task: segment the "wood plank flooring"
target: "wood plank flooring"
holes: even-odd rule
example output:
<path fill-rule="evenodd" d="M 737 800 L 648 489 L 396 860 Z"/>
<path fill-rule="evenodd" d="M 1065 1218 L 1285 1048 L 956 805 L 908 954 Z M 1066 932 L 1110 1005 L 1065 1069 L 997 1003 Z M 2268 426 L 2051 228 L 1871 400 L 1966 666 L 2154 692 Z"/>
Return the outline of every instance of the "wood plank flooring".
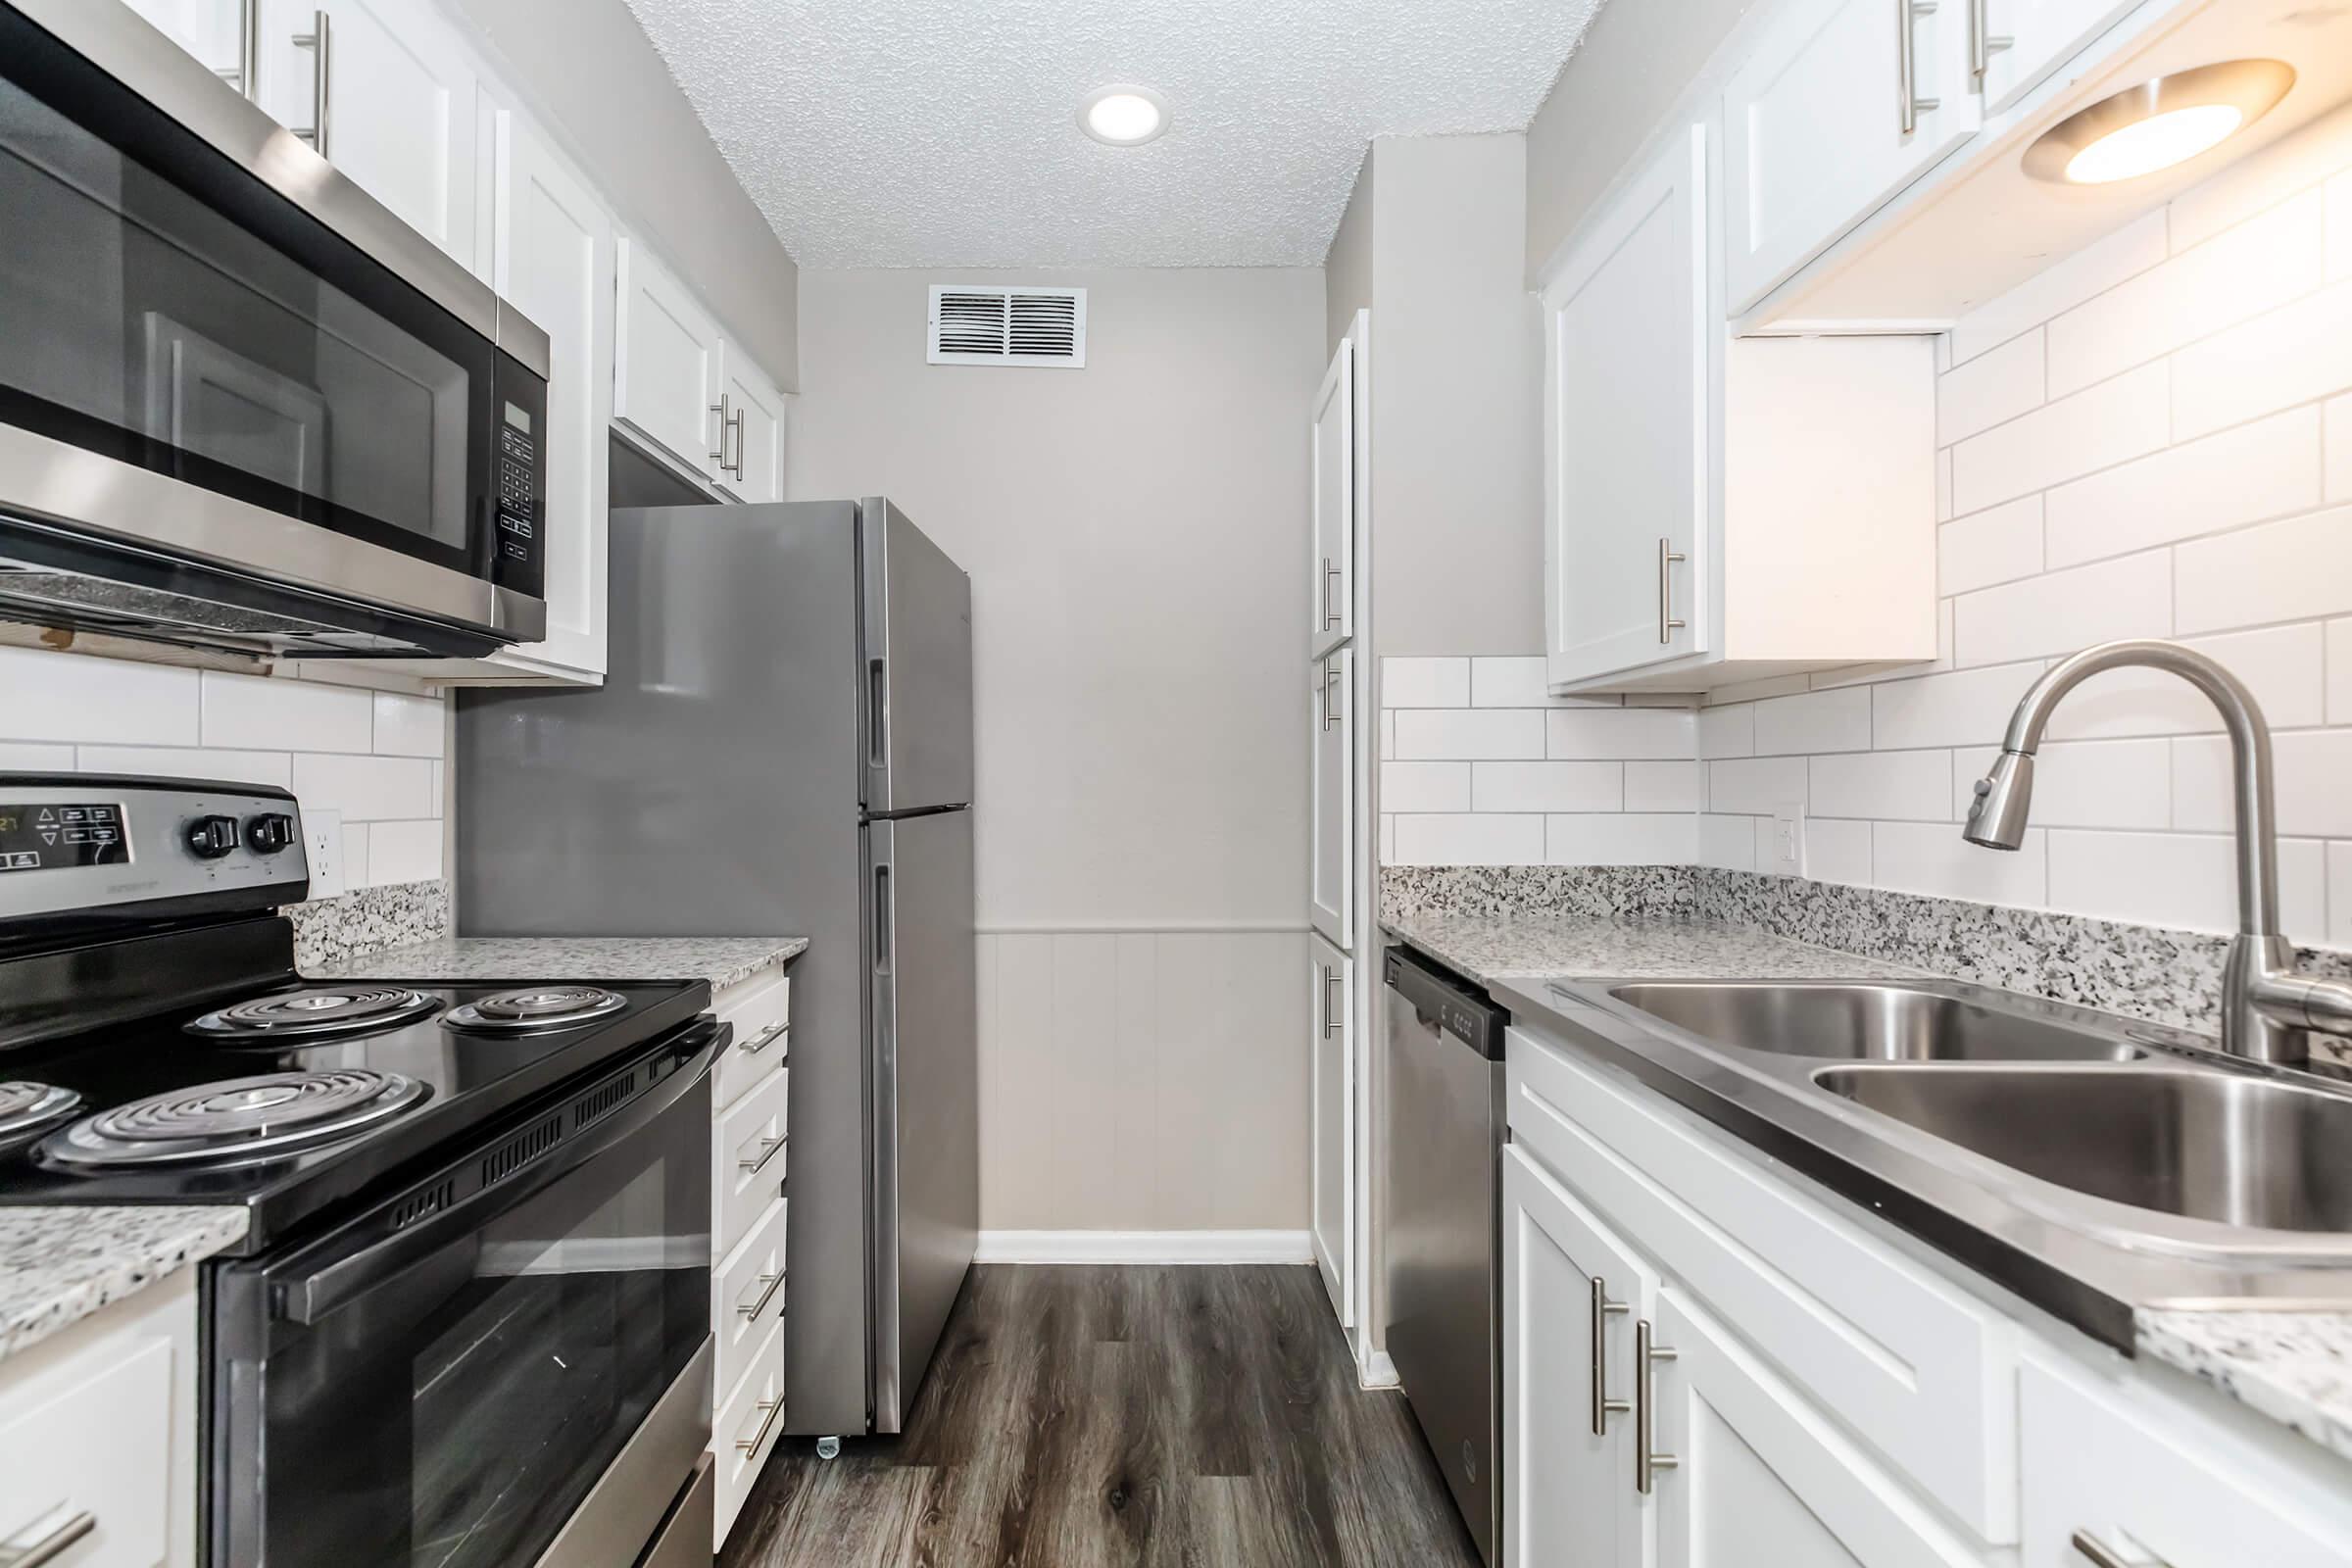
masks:
<path fill-rule="evenodd" d="M 719 1568 L 1479 1568 L 1477 1554 L 1400 1394 L 1362 1391 L 1314 1269 L 1306 1267 L 981 1267 L 972 1269 L 904 1437 L 846 1442 L 840 1459 L 819 1461 L 808 1439 L 782 1441 L 719 1554 Z"/>

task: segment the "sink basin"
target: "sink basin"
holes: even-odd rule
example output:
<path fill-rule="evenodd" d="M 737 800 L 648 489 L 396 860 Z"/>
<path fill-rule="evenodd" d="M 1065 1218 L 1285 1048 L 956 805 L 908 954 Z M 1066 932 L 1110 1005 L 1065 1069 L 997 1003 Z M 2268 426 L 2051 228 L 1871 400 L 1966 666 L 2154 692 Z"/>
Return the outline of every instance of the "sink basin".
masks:
<path fill-rule="evenodd" d="M 2121 1035 L 1993 1006 L 1920 984 L 1897 982 L 1681 982 L 1620 984 L 1609 993 L 1619 1001 L 1715 1044 L 1786 1055 L 1874 1061 L 2125 1061 L 2147 1054 Z"/>
<path fill-rule="evenodd" d="M 2185 1218 L 2273 1231 L 2352 1232 L 2352 1098 L 2230 1072 L 2150 1066 L 2115 1068 L 1886 1067 L 1825 1068 L 1812 1076 L 1823 1090 L 2040 1180 L 2094 1198 Z"/>

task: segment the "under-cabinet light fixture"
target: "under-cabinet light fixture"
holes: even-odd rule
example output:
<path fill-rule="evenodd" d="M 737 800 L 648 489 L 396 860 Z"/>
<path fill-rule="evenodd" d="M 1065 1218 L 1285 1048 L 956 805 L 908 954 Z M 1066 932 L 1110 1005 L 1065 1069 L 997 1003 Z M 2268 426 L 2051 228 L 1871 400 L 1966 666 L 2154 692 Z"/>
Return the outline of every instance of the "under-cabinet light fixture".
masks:
<path fill-rule="evenodd" d="M 2084 108 L 2044 132 L 2025 151 L 2023 167 L 2031 176 L 2058 183 L 2103 184 L 2135 178 L 2177 166 L 2204 153 L 2262 117 L 2283 97 L 2295 80 L 2295 71 L 2283 62 L 2271 59 L 2242 59 L 2199 67 L 2147 80 Z"/>

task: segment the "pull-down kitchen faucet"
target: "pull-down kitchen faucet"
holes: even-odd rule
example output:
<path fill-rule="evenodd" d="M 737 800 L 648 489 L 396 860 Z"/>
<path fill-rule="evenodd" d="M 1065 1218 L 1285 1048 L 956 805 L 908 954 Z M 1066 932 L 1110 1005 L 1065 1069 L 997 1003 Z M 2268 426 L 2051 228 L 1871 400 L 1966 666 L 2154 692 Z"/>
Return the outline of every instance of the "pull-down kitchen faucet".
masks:
<path fill-rule="evenodd" d="M 2026 694 L 2013 714 L 2000 755 L 1985 778 L 1977 781 L 1963 835 L 1970 843 L 2010 852 L 2021 848 L 2029 811 L 2036 752 L 2053 710 L 2082 679 L 2112 668 L 2140 665 L 2177 674 L 2201 690 L 2221 710 L 2231 745 L 2237 863 L 2238 932 L 2229 951 L 2223 980 L 2221 1046 L 2231 1054 L 2269 1063 L 2300 1066 L 2309 1056 L 2308 1030 L 2352 1034 L 2352 985 L 2295 971 L 2292 947 L 2279 931 L 2273 762 L 2269 728 L 2252 694 L 2237 678 L 2212 659 L 2173 642 L 2125 639 L 2094 646 L 2051 666 Z"/>

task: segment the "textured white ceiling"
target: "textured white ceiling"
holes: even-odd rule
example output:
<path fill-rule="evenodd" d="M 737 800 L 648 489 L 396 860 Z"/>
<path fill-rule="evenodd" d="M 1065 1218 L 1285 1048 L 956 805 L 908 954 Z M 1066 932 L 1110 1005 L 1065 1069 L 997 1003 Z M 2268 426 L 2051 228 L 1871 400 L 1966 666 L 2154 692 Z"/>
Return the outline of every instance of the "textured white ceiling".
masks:
<path fill-rule="evenodd" d="M 628 0 L 744 184 L 802 266 L 1214 266 L 1320 264 L 1371 136 L 1523 128 L 1601 0 Z M 1169 133 L 1142 147 L 1110 148 L 1086 137 L 1074 120 L 1083 95 L 1108 82 L 1141 82 L 1161 90 L 1172 109 Z"/>

